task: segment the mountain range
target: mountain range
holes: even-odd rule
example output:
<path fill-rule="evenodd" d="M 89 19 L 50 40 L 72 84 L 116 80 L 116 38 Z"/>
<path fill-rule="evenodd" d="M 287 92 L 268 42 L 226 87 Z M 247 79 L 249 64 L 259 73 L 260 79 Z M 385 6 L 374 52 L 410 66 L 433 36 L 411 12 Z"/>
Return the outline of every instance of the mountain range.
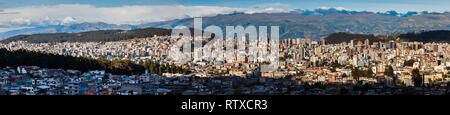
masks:
<path fill-rule="evenodd" d="M 29 28 L 14 30 L 1 33 L 0 34 L 0 40 L 4 39 L 18 35 L 28 35 L 32 34 L 49 33 L 76 33 L 89 31 L 104 30 L 129 30 L 134 29 L 137 27 L 130 25 L 123 25 L 109 24 L 102 22 L 86 22 L 82 23 L 78 23 L 70 25 L 53 25 L 37 27 L 33 28 Z"/>
<path fill-rule="evenodd" d="M 224 14 L 207 17 L 203 17 L 203 28 L 212 25 L 220 26 L 224 31 L 226 26 L 234 26 L 241 25 L 245 27 L 250 25 L 257 26 L 280 26 L 280 39 L 291 38 L 303 38 L 315 40 L 321 39 L 335 32 L 342 32 L 360 34 L 373 34 L 377 35 L 382 34 L 389 34 L 404 33 L 427 30 L 450 30 L 450 13 L 446 12 L 445 13 L 411 12 L 402 14 L 394 11 L 390 11 L 385 13 L 378 13 L 363 11 L 354 11 L 330 8 L 331 9 L 301 10 L 295 10 L 283 13 L 246 13 L 236 12 L 229 14 Z M 32 28 L 16 30 L 0 33 L 0 39 L 5 39 L 14 36 L 22 34 L 51 33 L 75 33 L 87 31 L 102 30 L 114 30 L 118 29 L 123 30 L 130 30 L 140 28 L 146 28 L 150 27 L 155 28 L 173 28 L 178 25 L 193 26 L 193 18 L 185 18 L 159 22 L 154 22 L 136 25 L 123 25 L 109 24 L 101 22 L 89 23 L 81 23 L 70 25 L 55 25 Z"/>

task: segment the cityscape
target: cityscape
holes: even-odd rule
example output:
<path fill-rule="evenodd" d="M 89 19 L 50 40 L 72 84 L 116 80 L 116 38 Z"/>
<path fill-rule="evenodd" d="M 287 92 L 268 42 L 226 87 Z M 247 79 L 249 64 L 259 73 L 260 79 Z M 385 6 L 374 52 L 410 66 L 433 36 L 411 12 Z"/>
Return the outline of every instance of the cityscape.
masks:
<path fill-rule="evenodd" d="M 264 0 L 259 3 L 244 1 L 230 1 L 226 2 L 214 0 L 208 2 L 168 0 L 163 2 L 133 0 L 118 3 L 100 0 L 99 2 L 61 1 L 40 0 L 42 3 L 30 2 L 22 3 L 0 1 L 0 95 L 450 95 L 450 15 L 448 7 L 450 2 L 443 0 L 441 5 L 428 1 L 409 0 L 374 4 L 373 1 L 355 2 L 351 0 L 321 2 L 301 1 L 284 1 L 276 2 Z"/>
<path fill-rule="evenodd" d="M 170 45 L 175 38 L 168 36 L 154 36 L 152 37 L 113 42 L 57 43 L 31 43 L 24 41 L 11 42 L 6 44 L 1 44 L 2 48 L 10 51 L 25 50 L 80 57 L 103 58 L 110 60 L 130 60 L 137 63 L 147 61 L 153 61 L 165 64 L 175 64 L 184 68 L 189 68 L 189 74 L 173 73 L 168 72 L 159 74 L 147 70 L 143 73 L 128 75 L 119 75 L 108 73 L 103 70 L 93 70 L 85 72 L 78 70 L 59 68 L 43 68 L 38 66 L 26 65 L 15 67 L 5 67 L 0 72 L 1 94 L 6 95 L 406 95 L 443 95 L 448 94 L 448 69 L 450 65 L 448 43 L 399 42 L 393 40 L 386 42 L 370 42 L 369 40 L 344 42 L 339 44 L 327 44 L 326 40 L 316 41 L 304 39 L 285 39 L 279 41 L 280 66 L 277 72 L 261 72 L 259 67 L 260 63 L 248 59 L 244 59 L 232 62 L 222 61 L 199 61 L 183 63 L 167 59 Z"/>

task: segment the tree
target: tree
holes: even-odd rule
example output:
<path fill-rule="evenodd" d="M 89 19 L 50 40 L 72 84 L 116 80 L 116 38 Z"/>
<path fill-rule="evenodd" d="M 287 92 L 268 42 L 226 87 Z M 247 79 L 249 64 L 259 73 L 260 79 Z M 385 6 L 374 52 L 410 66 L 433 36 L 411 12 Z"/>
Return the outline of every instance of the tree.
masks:
<path fill-rule="evenodd" d="M 179 66 L 172 64 L 161 64 L 158 62 L 157 62 L 150 60 L 146 60 L 143 64 L 139 64 L 143 66 L 146 71 L 147 69 L 149 73 L 153 74 L 157 74 L 162 75 L 164 73 L 178 73 L 185 74 L 189 73 L 189 69 L 186 69 L 180 66 Z"/>
<path fill-rule="evenodd" d="M 388 65 L 385 70 L 384 74 L 387 76 L 392 77 L 394 76 L 394 72 L 393 74 L 394 71 L 392 66 Z"/>
<path fill-rule="evenodd" d="M 136 29 L 125 32 L 125 30 L 106 30 L 92 31 L 76 33 L 49 33 L 43 34 L 23 35 L 19 35 L 11 37 L 0 42 L 7 43 L 14 41 L 25 41 L 37 43 L 44 42 L 50 43 L 59 42 L 103 42 L 114 41 L 127 40 L 136 38 L 140 38 L 153 37 L 154 35 L 163 36 L 169 35 L 171 34 L 171 30 L 169 29 L 151 28 L 144 28 L 140 29 Z"/>
<path fill-rule="evenodd" d="M 355 78 L 358 82 L 359 81 L 359 77 L 361 77 L 361 71 L 357 68 L 353 68 L 351 72 L 354 80 Z"/>
<path fill-rule="evenodd" d="M 79 70 L 84 72 L 92 70 L 104 70 L 109 73 L 121 75 L 130 75 L 134 73 L 143 73 L 145 68 L 141 65 L 135 63 L 128 60 L 117 60 L 111 61 L 103 59 L 95 59 L 87 57 L 77 57 L 65 55 L 53 54 L 46 53 L 35 51 L 28 51 L 23 49 L 14 51 L 9 51 L 5 49 L 0 49 L 0 67 L 4 67 L 9 66 L 15 67 L 23 65 L 33 65 L 45 68 L 53 68 L 72 69 Z"/>
<path fill-rule="evenodd" d="M 416 86 L 421 86 L 423 81 L 422 78 L 422 76 L 420 74 L 419 68 L 418 70 L 417 68 L 413 70 L 412 73 L 412 79 L 414 83 L 414 86 L 418 87 Z"/>
<path fill-rule="evenodd" d="M 394 70 L 393 70 L 392 66 L 388 65 L 385 69 L 384 74 L 387 76 L 392 78 L 395 84 L 396 79 L 397 80 L 394 74 Z"/>
<path fill-rule="evenodd" d="M 368 68 L 370 69 L 364 71 L 365 75 L 365 77 L 373 77 L 374 71 L 373 73 L 372 69 Z"/>
<path fill-rule="evenodd" d="M 102 82 L 105 83 L 110 79 L 107 75 L 104 75 L 102 78 Z"/>
<path fill-rule="evenodd" d="M 345 74 L 342 74 L 342 78 L 344 78 L 348 77 L 347 74 L 343 73 Z"/>
<path fill-rule="evenodd" d="M 373 75 L 373 71 L 370 69 L 365 70 L 361 70 L 358 68 L 353 68 L 351 73 L 352 73 L 353 78 L 357 78 L 355 79 L 359 81 L 359 78 L 362 77 L 372 77 Z"/>
<path fill-rule="evenodd" d="M 413 65 L 415 61 L 412 59 L 409 60 L 404 62 L 404 66 L 413 66 Z"/>

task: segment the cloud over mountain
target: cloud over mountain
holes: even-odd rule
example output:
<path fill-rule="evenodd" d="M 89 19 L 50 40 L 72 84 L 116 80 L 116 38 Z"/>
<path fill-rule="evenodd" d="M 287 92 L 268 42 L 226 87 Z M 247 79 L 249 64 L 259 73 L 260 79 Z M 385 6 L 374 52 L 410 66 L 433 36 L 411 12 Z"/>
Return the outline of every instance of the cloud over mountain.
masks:
<path fill-rule="evenodd" d="M 340 11 L 344 10 L 349 11 L 350 11 L 352 10 L 347 8 L 341 7 L 330 7 L 322 6 L 324 7 L 320 7 L 317 9 L 327 10 L 334 9 Z"/>
<path fill-rule="evenodd" d="M 62 32 L 73 33 L 86 31 L 116 29 L 130 30 L 136 28 L 156 27 L 161 28 L 170 28 L 180 24 L 191 25 L 192 17 L 204 17 L 205 25 L 246 25 L 250 24 L 257 25 L 267 25 L 274 24 L 284 28 L 279 30 L 284 31 L 283 38 L 290 38 L 300 37 L 311 38 L 320 38 L 334 32 L 341 31 L 346 32 L 369 33 L 384 34 L 388 32 L 407 32 L 419 30 L 438 29 L 448 29 L 448 13 L 422 12 L 416 12 L 400 13 L 393 11 L 389 11 L 384 13 L 380 12 L 358 11 L 342 7 L 319 7 L 316 9 L 284 9 L 276 6 L 285 6 L 288 4 L 263 4 L 248 8 L 236 8 L 217 6 L 195 6 L 173 5 L 142 5 L 111 7 L 97 7 L 92 5 L 78 4 L 60 4 L 62 5 L 44 6 L 32 6 L 13 8 L 9 8 L 0 10 L 0 39 L 22 34 L 49 33 L 57 33 Z M 428 14 L 428 15 L 417 16 L 415 15 Z"/>
<path fill-rule="evenodd" d="M 235 12 L 257 13 L 270 12 L 268 13 L 286 12 L 286 10 L 276 8 L 256 9 L 234 8 L 214 6 L 195 6 L 173 5 L 158 5 L 136 6 L 105 7 L 96 7 L 91 5 L 79 4 L 60 4 L 62 5 L 46 6 L 31 6 L 15 8 L 9 8 L 0 10 L 0 28 L 31 27 L 51 25 L 59 25 L 71 23 L 94 22 L 103 22 L 113 24 L 138 24 L 150 22 L 164 21 L 191 17 L 214 16 L 220 14 L 227 14 Z"/>

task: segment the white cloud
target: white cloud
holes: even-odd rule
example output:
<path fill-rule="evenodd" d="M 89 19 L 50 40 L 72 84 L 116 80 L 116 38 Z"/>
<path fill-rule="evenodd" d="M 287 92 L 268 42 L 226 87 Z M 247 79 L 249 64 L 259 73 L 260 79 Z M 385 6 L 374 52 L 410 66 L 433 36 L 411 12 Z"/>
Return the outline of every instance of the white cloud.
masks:
<path fill-rule="evenodd" d="M 254 9 L 221 7 L 217 6 L 194 6 L 172 5 L 160 5 L 138 6 L 105 7 L 96 7 L 91 5 L 77 4 L 60 4 L 62 5 L 46 6 L 33 6 L 14 8 L 10 8 L 4 9 L 0 12 L 16 12 L 12 13 L 0 14 L 0 27 L 21 27 L 53 25 L 72 23 L 91 22 L 102 22 L 114 24 L 139 24 L 149 22 L 164 21 L 189 17 L 213 16 L 219 14 L 228 14 L 236 11 L 248 13 L 261 13 L 265 12 L 269 13 L 284 12 L 290 11 L 278 8 Z"/>
<path fill-rule="evenodd" d="M 289 5 L 290 4 L 279 3 L 281 2 L 277 2 L 273 3 L 268 3 L 258 4 L 251 7 L 256 9 L 257 8 L 264 8 L 279 7 L 288 7 Z"/>
<path fill-rule="evenodd" d="M 258 13 L 286 13 L 291 11 L 293 10 L 288 10 L 280 8 L 275 8 L 269 7 L 271 8 L 268 8 L 260 10 L 251 10 L 244 12 L 249 14 Z"/>
<path fill-rule="evenodd" d="M 31 24 L 31 20 L 27 18 L 24 18 L 20 17 L 22 18 L 17 18 L 10 20 L 10 23 L 16 25 L 30 25 Z"/>
<path fill-rule="evenodd" d="M 74 17 L 67 17 L 62 20 L 62 24 L 69 24 L 77 21 L 76 20 Z"/>
<path fill-rule="evenodd" d="M 318 9 L 328 10 L 333 8 L 334 9 L 341 11 L 345 10 L 346 11 L 353 11 L 351 9 L 342 7 L 331 7 L 321 6 L 323 7 L 318 7 Z"/>

